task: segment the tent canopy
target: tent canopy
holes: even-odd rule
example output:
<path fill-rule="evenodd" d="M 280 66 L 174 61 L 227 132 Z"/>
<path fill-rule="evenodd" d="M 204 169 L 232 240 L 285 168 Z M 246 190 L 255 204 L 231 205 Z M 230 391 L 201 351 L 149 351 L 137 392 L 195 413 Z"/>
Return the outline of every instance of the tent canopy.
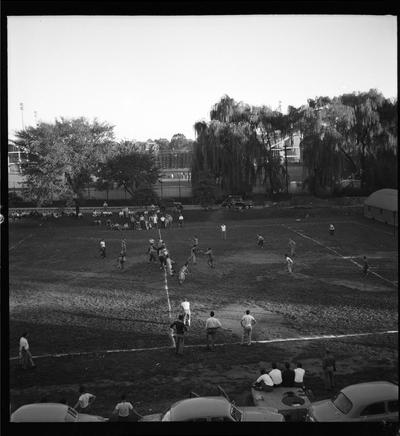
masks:
<path fill-rule="evenodd" d="M 382 189 L 373 193 L 366 199 L 364 204 L 368 206 L 374 207 L 394 212 L 398 212 L 398 190 L 394 189 Z"/>

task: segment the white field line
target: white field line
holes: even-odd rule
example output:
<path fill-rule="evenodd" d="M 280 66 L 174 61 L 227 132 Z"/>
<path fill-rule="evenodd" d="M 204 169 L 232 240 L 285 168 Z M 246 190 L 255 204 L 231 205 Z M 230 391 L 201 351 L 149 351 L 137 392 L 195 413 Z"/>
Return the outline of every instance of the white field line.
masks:
<path fill-rule="evenodd" d="M 300 341 L 323 340 L 339 339 L 344 338 L 383 335 L 397 334 L 399 330 L 390 330 L 392 331 L 375 332 L 357 333 L 351 334 L 331 335 L 311 336 L 275 339 L 252 341 L 252 343 L 266 344 L 273 343 L 280 343 Z M 80 356 L 102 354 L 121 353 L 145 351 L 151 351 L 166 350 L 172 348 L 169 346 L 163 346 L 161 347 L 137 348 L 92 351 L 68 353 L 48 354 L 33 356 L 32 357 L 36 359 L 49 358 L 58 358 L 76 356 Z M 202 344 L 194 344 L 190 345 L 185 345 L 185 348 L 203 348 L 206 346 Z M 241 342 L 232 342 L 230 343 L 222 343 L 214 344 L 217 346 L 225 346 L 241 344 Z M 8 359 L 12 361 L 19 359 L 19 357 L 12 357 Z"/>
<path fill-rule="evenodd" d="M 19 241 L 15 244 L 13 246 L 9 247 L 9 251 L 13 250 L 15 248 L 21 244 L 21 243 L 26 241 L 26 240 L 30 238 L 35 234 L 33 233 L 30 234 L 26 237 Z M 39 225 L 40 228 L 43 224 L 43 222 L 42 221 Z"/>
<path fill-rule="evenodd" d="M 170 323 L 172 323 L 172 319 L 171 310 L 172 312 L 171 305 L 169 295 L 168 284 L 167 273 L 167 269 L 165 265 L 164 267 L 164 288 L 166 293 L 168 306 L 168 314 Z M 175 339 L 170 329 L 170 333 L 169 337 L 171 338 L 171 343 L 174 348 L 175 346 Z M 158 227 L 159 239 L 162 240 L 161 229 L 159 228 Z"/>
<path fill-rule="evenodd" d="M 282 224 L 282 226 L 288 229 L 302 237 L 310 240 L 324 248 L 332 252 L 338 256 L 343 259 L 348 260 L 362 270 L 363 266 L 357 262 L 351 257 L 347 257 L 347 258 L 343 256 L 337 251 L 330 247 L 325 246 L 325 245 L 318 241 L 286 225 Z M 396 287 L 397 282 L 395 281 L 391 281 L 385 278 L 379 274 L 373 271 L 369 271 L 369 273 L 374 275 L 388 283 Z"/>

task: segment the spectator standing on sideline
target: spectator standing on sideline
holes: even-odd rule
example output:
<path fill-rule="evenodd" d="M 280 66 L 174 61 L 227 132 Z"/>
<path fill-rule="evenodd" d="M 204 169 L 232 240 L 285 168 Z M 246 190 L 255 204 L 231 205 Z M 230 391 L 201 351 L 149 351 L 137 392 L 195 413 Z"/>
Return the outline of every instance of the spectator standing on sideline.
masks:
<path fill-rule="evenodd" d="M 181 212 L 178 218 L 178 225 L 181 229 L 183 226 L 184 218 L 182 214 Z"/>
<path fill-rule="evenodd" d="M 149 256 L 149 262 L 157 262 L 156 256 L 157 252 L 157 250 L 154 245 L 155 242 L 154 239 L 150 239 L 149 242 L 148 254 Z"/>
<path fill-rule="evenodd" d="M 162 229 L 165 229 L 166 227 L 165 225 L 166 219 L 164 215 L 163 214 L 160 218 L 161 226 Z"/>
<path fill-rule="evenodd" d="M 294 263 L 292 259 L 286 254 L 285 255 L 285 259 L 287 264 L 288 272 L 291 273 L 293 272 L 293 263 Z"/>
<path fill-rule="evenodd" d="M 83 410 L 86 413 L 91 407 L 96 398 L 96 396 L 87 392 L 85 392 L 85 388 L 84 386 L 80 386 L 79 391 L 80 396 L 77 402 L 74 406 L 74 407 L 78 412 Z"/>
<path fill-rule="evenodd" d="M 100 256 L 103 258 L 107 257 L 106 256 L 106 244 L 103 238 L 100 242 Z"/>
<path fill-rule="evenodd" d="M 369 264 L 366 256 L 364 256 L 363 259 L 363 275 L 366 276 L 368 275 L 369 269 Z"/>
<path fill-rule="evenodd" d="M 184 324 L 190 327 L 191 318 L 190 305 L 189 301 L 187 301 L 187 298 L 184 298 L 184 301 L 181 302 L 181 309 L 183 313 L 183 320 Z"/>
<path fill-rule="evenodd" d="M 109 204 L 105 201 L 104 200 L 103 206 L 103 210 L 106 211 L 107 211 L 108 205 Z"/>
<path fill-rule="evenodd" d="M 325 355 L 322 361 L 322 366 L 324 374 L 324 380 L 326 389 L 330 390 L 334 388 L 335 386 L 334 376 L 334 372 L 336 372 L 336 363 L 334 358 L 332 354 L 329 350 L 326 350 Z"/>
<path fill-rule="evenodd" d="M 260 370 L 260 375 L 257 379 L 253 384 L 252 387 L 256 389 L 257 390 L 261 390 L 267 392 L 273 391 L 274 383 L 270 376 L 268 374 L 265 368 Z"/>
<path fill-rule="evenodd" d="M 241 321 L 241 325 L 243 329 L 243 332 L 241 345 L 245 345 L 249 346 L 251 345 L 251 341 L 252 329 L 256 322 L 255 318 L 251 315 L 250 314 L 250 310 L 246 310 L 245 314 L 242 318 Z"/>
<path fill-rule="evenodd" d="M 282 372 L 282 387 L 294 387 L 295 379 L 295 372 L 294 370 L 290 368 L 290 364 L 289 362 L 285 362 L 285 368 Z"/>
<path fill-rule="evenodd" d="M 295 255 L 296 246 L 296 242 L 294 240 L 290 239 L 289 238 L 289 243 L 288 243 L 290 251 L 290 256 L 293 258 Z"/>
<path fill-rule="evenodd" d="M 272 364 L 272 369 L 269 373 L 269 375 L 274 383 L 274 386 L 278 386 L 282 384 L 282 375 L 281 370 L 277 368 L 277 365 L 274 361 Z"/>
<path fill-rule="evenodd" d="M 335 228 L 333 224 L 330 224 L 329 227 L 329 232 L 331 236 L 334 236 L 335 230 Z"/>
<path fill-rule="evenodd" d="M 300 361 L 299 363 L 298 361 L 297 366 L 294 371 L 295 373 L 295 386 L 298 387 L 304 387 L 304 379 L 305 371 L 302 367 L 302 365 Z"/>
<path fill-rule="evenodd" d="M 258 234 L 257 235 L 257 246 L 261 248 L 263 248 L 264 244 L 264 237 L 262 235 Z"/>
<path fill-rule="evenodd" d="M 25 332 L 21 335 L 19 342 L 19 356 L 21 368 L 25 370 L 26 369 L 31 369 L 36 367 L 29 349 L 29 344 L 27 338 L 28 334 L 29 333 Z"/>
<path fill-rule="evenodd" d="M 138 421 L 138 420 L 143 417 L 134 409 L 132 404 L 130 402 L 126 401 L 126 395 L 122 394 L 120 398 L 121 401 L 115 406 L 113 413 L 113 415 L 117 415 L 117 418 L 119 422 L 123 422 Z M 132 415 L 130 416 L 131 411 Z"/>
<path fill-rule="evenodd" d="M 227 225 L 223 224 L 219 227 L 221 227 L 221 231 L 222 239 L 225 240 L 226 240 L 226 226 Z"/>
<path fill-rule="evenodd" d="M 184 317 L 181 313 L 178 317 L 178 320 L 174 321 L 170 326 L 172 330 L 175 326 L 175 338 L 176 354 L 179 355 L 183 355 L 184 341 L 184 335 L 187 330 L 187 328 L 183 321 Z"/>
<path fill-rule="evenodd" d="M 207 350 L 215 351 L 214 350 L 214 346 L 216 334 L 217 330 L 223 327 L 218 319 L 214 317 L 214 311 L 210 311 L 210 316 L 206 321 L 206 328 Z M 211 348 L 210 345 L 210 341 L 211 343 Z"/>

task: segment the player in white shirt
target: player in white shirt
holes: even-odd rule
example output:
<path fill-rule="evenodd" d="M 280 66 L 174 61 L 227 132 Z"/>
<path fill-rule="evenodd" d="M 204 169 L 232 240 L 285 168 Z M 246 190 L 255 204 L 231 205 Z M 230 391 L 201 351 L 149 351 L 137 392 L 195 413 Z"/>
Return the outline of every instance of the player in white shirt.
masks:
<path fill-rule="evenodd" d="M 295 381 L 295 386 L 299 387 L 303 387 L 304 385 L 304 379 L 305 371 L 302 367 L 302 365 L 299 361 L 297 364 L 297 368 L 294 369 L 295 374 L 295 378 L 294 383 Z"/>
<path fill-rule="evenodd" d="M 19 343 L 19 354 L 20 364 L 22 369 L 29 369 L 34 368 L 36 367 L 29 349 L 29 344 L 27 339 L 28 333 L 24 332 L 20 338 Z"/>
<path fill-rule="evenodd" d="M 225 240 L 226 240 L 226 226 L 227 225 L 223 224 L 220 226 L 221 230 L 222 239 Z"/>
<path fill-rule="evenodd" d="M 184 301 L 181 302 L 181 309 L 184 317 L 183 321 L 185 325 L 190 326 L 191 318 L 190 303 L 186 300 L 188 299 L 184 298 Z"/>
<path fill-rule="evenodd" d="M 261 374 L 253 384 L 253 388 L 255 388 L 258 390 L 262 390 L 268 392 L 273 391 L 274 384 L 273 381 L 265 369 L 261 369 L 260 372 Z"/>
<path fill-rule="evenodd" d="M 292 273 L 293 269 L 293 263 L 294 263 L 292 259 L 286 254 L 285 255 L 285 259 L 287 264 L 288 272 L 291 273 Z"/>
<path fill-rule="evenodd" d="M 102 258 L 105 258 L 106 256 L 106 244 L 104 240 L 102 239 L 100 242 L 100 254 Z"/>
<path fill-rule="evenodd" d="M 179 284 L 182 285 L 186 278 L 186 276 L 189 272 L 188 267 L 188 262 L 186 262 L 181 268 L 179 272 L 178 279 Z"/>
<path fill-rule="evenodd" d="M 178 226 L 182 228 L 183 226 L 184 218 L 182 214 L 181 212 L 178 218 Z"/>
<path fill-rule="evenodd" d="M 134 409 L 132 404 L 130 402 L 126 401 L 126 395 L 122 393 L 121 397 L 121 401 L 115 406 L 113 413 L 113 414 L 118 416 L 118 421 L 123 422 L 136 421 L 140 418 L 142 418 L 142 416 Z M 130 419 L 130 415 L 131 411 L 135 417 L 135 419 Z"/>
<path fill-rule="evenodd" d="M 210 350 L 214 351 L 214 345 L 216 333 L 218 329 L 218 328 L 222 328 L 222 326 L 220 322 L 217 318 L 214 317 L 214 312 L 212 311 L 210 312 L 210 316 L 206 321 L 206 329 L 207 349 Z M 210 345 L 210 339 L 211 341 L 211 348 Z"/>
<path fill-rule="evenodd" d="M 246 345 L 250 346 L 251 345 L 251 341 L 252 329 L 256 322 L 255 318 L 251 315 L 250 314 L 250 310 L 246 310 L 246 314 L 242 317 L 241 321 L 241 325 L 243 329 L 243 332 L 241 345 Z"/>
<path fill-rule="evenodd" d="M 282 375 L 281 370 L 278 369 L 276 363 L 272 363 L 272 369 L 269 373 L 269 375 L 271 378 L 274 384 L 274 386 L 278 386 L 281 385 L 282 381 Z"/>
<path fill-rule="evenodd" d="M 96 397 L 95 395 L 85 392 L 85 390 L 84 386 L 80 386 L 79 391 L 80 395 L 78 400 L 74 407 L 79 412 L 78 408 L 82 410 L 83 410 L 87 411 L 93 403 L 95 401 Z"/>
<path fill-rule="evenodd" d="M 329 227 L 329 231 L 330 235 L 331 235 L 333 236 L 335 232 L 335 228 L 333 224 L 330 224 Z"/>

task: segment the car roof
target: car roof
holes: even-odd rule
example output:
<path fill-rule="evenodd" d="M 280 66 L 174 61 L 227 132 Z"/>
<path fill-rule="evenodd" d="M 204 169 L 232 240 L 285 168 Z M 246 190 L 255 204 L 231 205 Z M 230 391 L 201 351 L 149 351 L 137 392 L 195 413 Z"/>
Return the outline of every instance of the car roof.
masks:
<path fill-rule="evenodd" d="M 394 400 L 398 399 L 399 390 L 398 385 L 391 382 L 385 381 L 376 381 L 374 382 L 369 382 L 352 385 L 346 387 L 341 390 L 353 403 L 370 403 L 371 401 L 376 402 Z"/>
<path fill-rule="evenodd" d="M 11 420 L 15 422 L 19 421 L 30 422 L 64 422 L 69 408 L 67 405 L 58 403 L 36 403 L 22 406 L 14 412 L 11 416 Z"/>
<path fill-rule="evenodd" d="M 225 398 L 221 396 L 217 396 L 213 397 L 200 397 L 182 400 L 172 405 L 170 410 L 171 412 L 171 418 L 173 421 L 178 420 L 185 420 L 193 418 L 210 417 L 216 417 L 225 416 L 230 414 L 231 403 Z"/>

